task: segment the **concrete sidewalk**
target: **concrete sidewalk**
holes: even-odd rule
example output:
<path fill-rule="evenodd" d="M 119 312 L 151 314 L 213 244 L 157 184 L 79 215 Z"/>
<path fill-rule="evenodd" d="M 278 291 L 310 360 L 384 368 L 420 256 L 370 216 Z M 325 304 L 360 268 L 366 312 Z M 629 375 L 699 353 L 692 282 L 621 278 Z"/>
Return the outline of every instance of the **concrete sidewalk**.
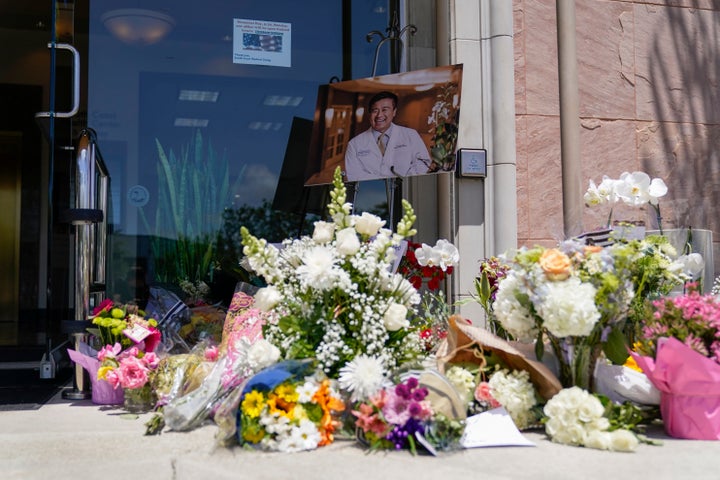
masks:
<path fill-rule="evenodd" d="M 670 439 L 659 430 L 652 431 L 650 436 L 664 440 L 664 446 L 641 445 L 636 453 L 616 453 L 553 444 L 541 433 L 525 433 L 526 437 L 535 443 L 536 447 L 510 447 L 465 450 L 434 457 L 422 455 L 414 457 L 408 452 L 368 452 L 352 441 L 337 441 L 333 445 L 309 452 L 290 454 L 255 452 L 236 447 L 230 449 L 215 446 L 214 438 L 217 428 L 211 424 L 189 432 L 165 432 L 158 436 L 144 436 L 144 424 L 152 415 L 146 414 L 130 420 L 120 408 L 99 407 L 89 401 L 75 402 L 65 401 L 59 394 L 38 410 L 0 411 L 0 479 L 31 479 L 76 480 L 91 479 L 114 480 L 256 479 L 373 479 L 400 478 L 445 480 L 450 479 L 609 479 L 614 478 L 657 479 L 720 479 L 720 442 L 696 441 Z"/>

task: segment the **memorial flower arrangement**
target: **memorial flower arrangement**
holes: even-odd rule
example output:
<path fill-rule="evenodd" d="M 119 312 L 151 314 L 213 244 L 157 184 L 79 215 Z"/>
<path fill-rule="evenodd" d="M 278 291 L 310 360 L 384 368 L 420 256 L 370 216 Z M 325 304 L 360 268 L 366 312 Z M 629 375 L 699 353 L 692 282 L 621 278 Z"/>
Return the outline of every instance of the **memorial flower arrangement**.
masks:
<path fill-rule="evenodd" d="M 344 403 L 329 379 L 323 375 L 312 371 L 312 363 L 294 363 L 279 364 L 259 373 L 244 387 L 238 409 L 238 438 L 241 445 L 253 446 L 266 450 L 286 452 L 294 452 L 313 449 L 330 444 L 334 439 L 334 433 L 340 424 L 337 415 L 345 409 Z"/>
<path fill-rule="evenodd" d="M 631 452 L 635 450 L 640 442 L 638 436 L 632 431 L 643 419 L 637 409 L 629 405 L 622 406 L 614 405 L 607 401 L 603 404 L 601 398 L 578 387 L 570 387 L 562 390 L 547 402 L 544 408 L 546 432 L 553 442 L 596 449 Z"/>
<path fill-rule="evenodd" d="M 428 398 L 428 389 L 419 385 L 418 378 L 411 376 L 404 381 L 380 389 L 365 401 L 358 403 L 352 411 L 360 440 L 372 449 L 410 450 L 414 455 L 417 451 L 418 443 L 429 445 L 433 448 L 450 449 L 459 440 L 462 433 L 462 423 L 435 412 Z"/>
<path fill-rule="evenodd" d="M 136 343 L 143 342 L 142 351 L 153 352 L 161 340 L 161 333 L 157 326 L 156 319 L 145 319 L 145 313 L 135 305 L 118 305 L 109 299 L 105 299 L 94 309 L 90 318 L 95 328 L 88 329 L 95 335 L 103 346 L 113 346 L 118 343 L 123 349 L 128 348 Z"/>
<path fill-rule="evenodd" d="M 690 290 L 686 293 L 675 297 L 665 297 L 654 300 L 650 310 L 651 315 L 646 320 L 636 349 L 638 353 L 655 358 L 658 345 L 664 338 L 673 337 L 684 343 L 687 347 L 702 355 L 720 363 L 720 300 L 712 294 L 702 295 L 697 289 L 697 285 L 687 284 Z"/>
<path fill-rule="evenodd" d="M 97 373 L 98 379 L 105 380 L 115 388 L 132 389 L 139 389 L 147 385 L 153 373 L 157 368 L 160 362 L 159 357 L 153 352 L 145 352 L 135 346 L 122 351 L 121 344 L 117 343 L 111 346 L 107 345 L 98 352 L 98 360 L 102 363 Z"/>
<path fill-rule="evenodd" d="M 549 342 L 560 364 L 560 380 L 565 387 L 576 385 L 589 389 L 591 385 L 591 373 L 603 342 L 603 336 L 625 318 L 634 295 L 630 264 L 632 260 L 620 246 L 601 247 L 587 246 L 576 240 L 568 240 L 553 248 L 536 247 L 531 249 L 523 248 L 509 259 L 510 269 L 499 284 L 492 310 L 503 329 L 518 340 L 525 341 L 536 340 L 536 355 L 542 358 L 546 338 Z"/>
<path fill-rule="evenodd" d="M 714 295 L 701 295 L 694 284 L 689 284 L 689 292 L 679 296 L 654 300 L 650 309 L 653 315 L 646 321 L 640 341 L 635 344 L 637 353 L 632 354 L 634 359 L 656 388 L 661 392 L 660 408 L 666 432 L 673 437 L 712 440 L 720 440 L 720 418 L 717 414 L 720 404 L 720 302 Z"/>
<path fill-rule="evenodd" d="M 467 402 L 469 414 L 475 414 L 503 406 L 508 413 L 519 430 L 526 429 L 537 425 L 540 420 L 540 401 L 527 371 L 502 368 L 498 365 L 489 371 L 481 371 L 474 373 L 464 366 L 454 365 L 446 371 L 446 375 Z"/>
<path fill-rule="evenodd" d="M 667 194 L 668 188 L 662 179 L 658 178 L 651 179 L 647 173 L 638 171 L 633 173 L 623 172 L 618 179 L 612 179 L 605 175 L 598 186 L 590 179 L 588 189 L 584 195 L 584 199 L 587 206 L 595 206 L 605 204 L 611 204 L 607 222 L 607 228 L 611 226 L 614 205 L 619 202 L 632 206 L 640 206 L 649 205 L 654 209 L 659 229 L 662 234 L 662 220 L 659 203 L 659 198 Z"/>
<path fill-rule="evenodd" d="M 346 202 L 346 191 L 339 168 L 334 175 L 331 203 L 327 206 L 333 222 L 316 221 L 313 235 L 284 241 L 281 249 L 253 236 L 243 227 L 241 231 L 243 250 L 252 269 L 266 281 L 267 286 L 256 293 L 254 306 L 270 314 L 263 330 L 264 337 L 279 348 L 284 359 L 317 358 L 320 369 L 332 378 L 336 378 L 340 370 L 359 355 L 364 355 L 373 368 L 388 372 L 398 366 L 418 358 L 422 350 L 417 328 L 410 325 L 409 316 L 420 301 L 420 296 L 411 283 L 400 274 L 390 272 L 396 248 L 404 238 L 415 233 L 412 226 L 416 218 L 409 202 L 403 201 L 404 214 L 394 233 L 382 227 L 385 222 L 372 214 L 352 215 L 352 204 Z"/>
<path fill-rule="evenodd" d="M 439 291 L 442 281 L 452 274 L 454 265 L 459 261 L 459 254 L 457 248 L 450 242 L 444 239 L 439 239 L 433 247 L 424 243 L 408 242 L 406 252 L 402 259 L 398 268 L 398 272 L 408 279 L 416 289 L 420 289 L 425 283 L 429 291 Z"/>

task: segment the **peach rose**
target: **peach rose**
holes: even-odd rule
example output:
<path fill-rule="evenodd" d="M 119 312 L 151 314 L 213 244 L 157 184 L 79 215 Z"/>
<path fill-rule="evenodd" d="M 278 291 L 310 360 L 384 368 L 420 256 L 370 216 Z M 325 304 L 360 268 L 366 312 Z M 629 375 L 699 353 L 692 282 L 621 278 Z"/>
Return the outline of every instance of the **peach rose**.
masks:
<path fill-rule="evenodd" d="M 596 245 L 588 245 L 584 247 L 584 251 L 585 255 L 591 254 L 594 253 L 598 253 L 602 251 L 604 249 L 600 246 Z"/>
<path fill-rule="evenodd" d="M 548 278 L 553 281 L 558 281 L 567 279 L 570 276 L 571 262 L 570 258 L 564 253 L 557 249 L 547 249 L 542 254 L 539 261 L 541 267 Z"/>

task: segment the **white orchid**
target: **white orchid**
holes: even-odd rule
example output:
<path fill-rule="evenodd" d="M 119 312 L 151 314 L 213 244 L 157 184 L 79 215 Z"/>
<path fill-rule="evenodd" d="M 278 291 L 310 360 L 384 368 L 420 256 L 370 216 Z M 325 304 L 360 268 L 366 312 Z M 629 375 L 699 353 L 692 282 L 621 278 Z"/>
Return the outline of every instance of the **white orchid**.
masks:
<path fill-rule="evenodd" d="M 456 265 L 459 261 L 459 253 L 456 247 L 451 243 L 444 239 L 439 239 L 433 247 L 426 244 L 422 243 L 420 247 L 415 250 L 415 256 L 420 266 L 439 266 L 444 272 L 449 267 Z"/>
<path fill-rule="evenodd" d="M 608 203 L 612 205 L 620 201 L 628 205 L 636 206 L 651 205 L 656 212 L 659 229 L 662 231 L 661 219 L 659 207 L 659 198 L 667 194 L 668 190 L 667 186 L 661 178 L 651 178 L 646 172 L 638 171 L 634 172 L 623 172 L 617 180 L 604 176 L 599 186 L 590 179 L 589 186 L 584 196 L 586 206 L 593 206 Z M 606 225 L 610 226 L 612 215 L 612 206 Z"/>

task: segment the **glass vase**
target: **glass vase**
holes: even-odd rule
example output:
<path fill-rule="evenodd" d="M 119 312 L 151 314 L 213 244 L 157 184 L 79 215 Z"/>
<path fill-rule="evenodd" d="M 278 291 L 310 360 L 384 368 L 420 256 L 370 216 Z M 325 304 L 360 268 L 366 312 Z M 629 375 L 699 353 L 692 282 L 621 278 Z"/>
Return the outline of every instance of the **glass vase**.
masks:
<path fill-rule="evenodd" d="M 147 384 L 139 388 L 124 388 L 124 402 L 123 406 L 125 410 L 131 413 L 143 413 L 151 411 L 155 407 L 156 401 L 155 394 L 150 385 Z"/>
<path fill-rule="evenodd" d="M 588 391 L 592 393 L 593 387 L 595 364 L 600 354 L 601 348 L 600 344 L 586 343 L 581 341 L 575 342 L 568 338 L 552 341 L 559 364 L 559 380 L 564 388 L 576 386 Z"/>

